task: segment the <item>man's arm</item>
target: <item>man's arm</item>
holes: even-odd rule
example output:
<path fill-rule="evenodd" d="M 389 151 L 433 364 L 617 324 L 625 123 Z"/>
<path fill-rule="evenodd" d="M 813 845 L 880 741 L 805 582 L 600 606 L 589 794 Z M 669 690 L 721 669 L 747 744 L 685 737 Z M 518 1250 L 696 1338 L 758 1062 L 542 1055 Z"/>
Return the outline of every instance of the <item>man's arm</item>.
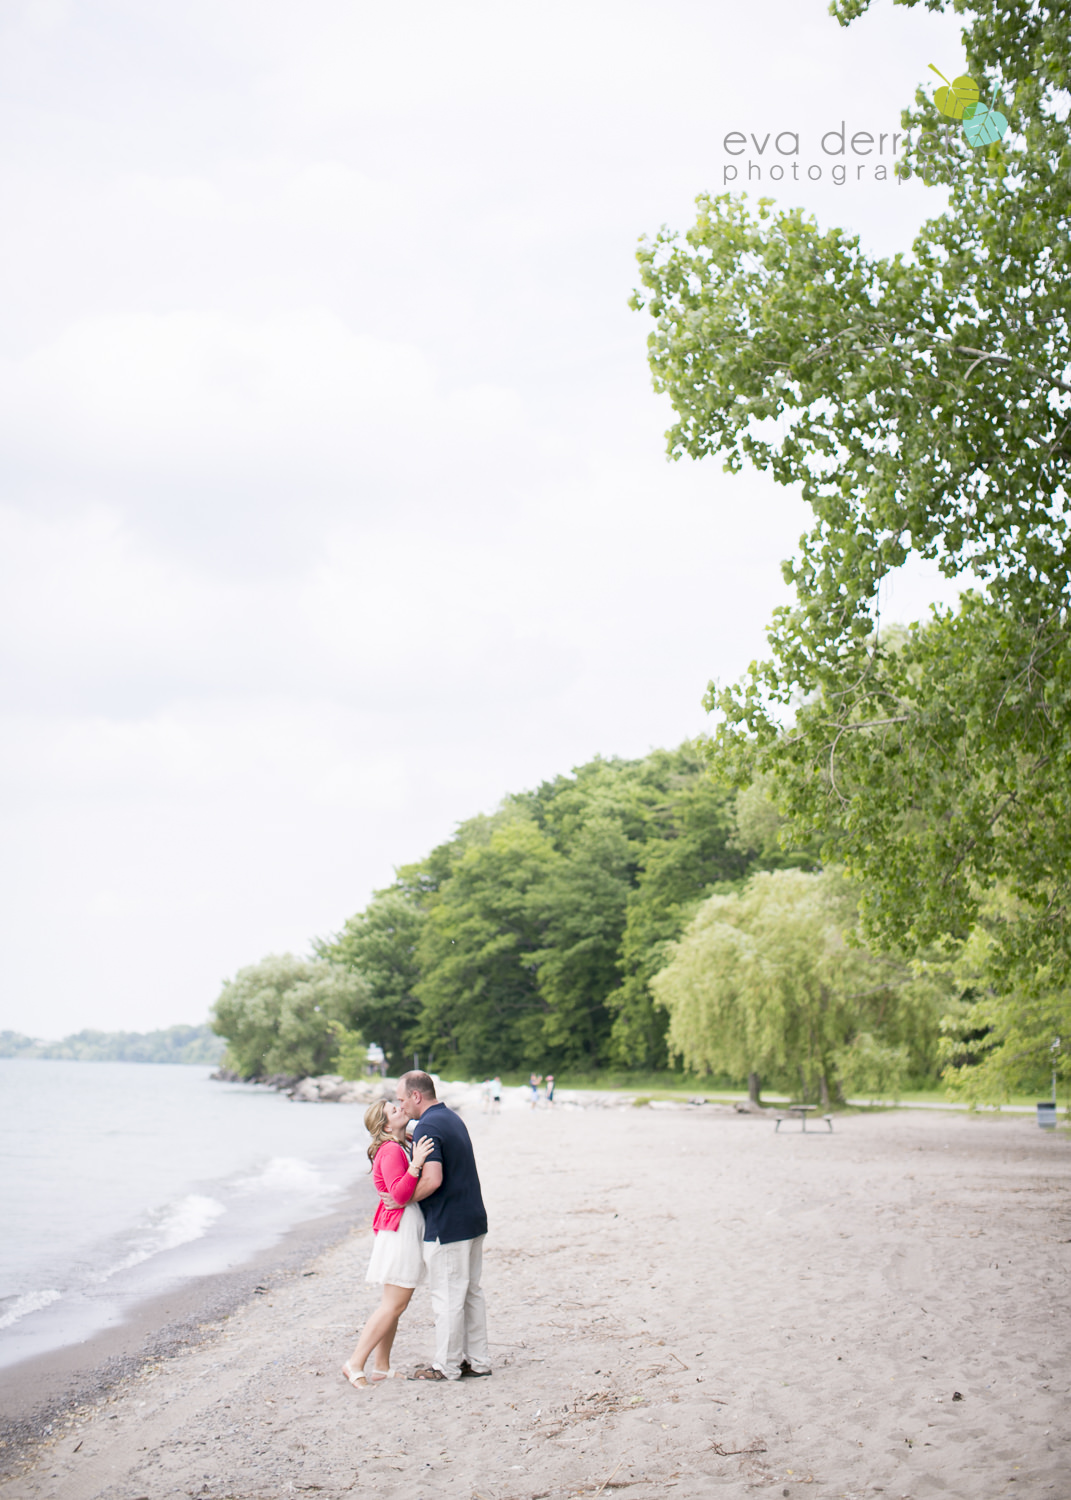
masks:
<path fill-rule="evenodd" d="M 419 1180 L 411 1201 L 418 1202 L 427 1198 L 441 1187 L 443 1179 L 443 1167 L 440 1161 L 429 1160 L 424 1163 Z"/>

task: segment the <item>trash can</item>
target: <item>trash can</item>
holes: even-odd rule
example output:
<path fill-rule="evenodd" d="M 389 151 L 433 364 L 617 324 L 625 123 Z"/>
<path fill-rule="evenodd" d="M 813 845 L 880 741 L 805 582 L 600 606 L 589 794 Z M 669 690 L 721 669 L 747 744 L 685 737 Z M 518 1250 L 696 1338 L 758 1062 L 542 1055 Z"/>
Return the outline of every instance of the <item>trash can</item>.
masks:
<path fill-rule="evenodd" d="M 1043 1129 L 1056 1129 L 1056 1103 L 1052 1101 L 1037 1102 L 1037 1125 Z"/>

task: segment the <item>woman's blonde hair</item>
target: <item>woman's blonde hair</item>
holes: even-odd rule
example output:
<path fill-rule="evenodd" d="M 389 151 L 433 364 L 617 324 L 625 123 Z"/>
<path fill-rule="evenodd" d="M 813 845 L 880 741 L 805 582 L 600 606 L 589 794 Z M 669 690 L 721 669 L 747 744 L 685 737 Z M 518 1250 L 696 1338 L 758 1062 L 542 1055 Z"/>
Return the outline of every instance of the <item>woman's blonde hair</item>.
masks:
<path fill-rule="evenodd" d="M 374 1102 L 366 1111 L 364 1117 L 364 1125 L 371 1138 L 367 1150 L 369 1160 L 373 1165 L 380 1146 L 392 1138 L 386 1112 L 386 1101 L 381 1099 Z"/>

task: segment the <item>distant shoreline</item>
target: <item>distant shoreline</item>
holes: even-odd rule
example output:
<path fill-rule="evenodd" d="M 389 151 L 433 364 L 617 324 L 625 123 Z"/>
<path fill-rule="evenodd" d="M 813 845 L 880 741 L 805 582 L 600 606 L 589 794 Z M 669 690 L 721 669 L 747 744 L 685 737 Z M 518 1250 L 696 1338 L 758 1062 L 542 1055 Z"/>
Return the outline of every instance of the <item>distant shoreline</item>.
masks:
<path fill-rule="evenodd" d="M 0 1059 L 9 1060 L 89 1061 L 218 1066 L 225 1049 L 225 1043 L 206 1022 L 197 1025 L 179 1024 L 147 1032 L 108 1032 L 88 1028 L 53 1041 L 36 1038 L 10 1030 L 0 1030 Z"/>

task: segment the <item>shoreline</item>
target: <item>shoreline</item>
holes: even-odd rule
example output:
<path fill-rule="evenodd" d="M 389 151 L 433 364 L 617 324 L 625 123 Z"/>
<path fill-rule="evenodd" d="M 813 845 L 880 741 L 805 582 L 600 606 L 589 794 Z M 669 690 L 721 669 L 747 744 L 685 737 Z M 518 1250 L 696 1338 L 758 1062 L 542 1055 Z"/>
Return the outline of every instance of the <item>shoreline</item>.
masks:
<path fill-rule="evenodd" d="M 258 1300 L 258 1287 L 306 1274 L 308 1265 L 370 1219 L 376 1200 L 369 1179 L 361 1178 L 345 1190 L 345 1200 L 332 1210 L 292 1225 L 273 1245 L 254 1251 L 246 1260 L 222 1272 L 196 1276 L 135 1303 L 119 1324 L 102 1330 L 84 1340 L 38 1354 L 0 1369 L 0 1481 L 7 1480 L 33 1463 L 38 1450 L 78 1413 L 87 1414 L 109 1398 L 117 1387 L 142 1373 L 146 1367 L 212 1339 L 221 1331 L 219 1325 L 239 1309 Z"/>
<path fill-rule="evenodd" d="M 358 1326 L 379 1298 L 363 1279 L 371 1241 L 367 1223 L 313 1257 L 313 1239 L 268 1296 L 251 1296 L 226 1320 L 115 1387 L 96 1409 L 76 1413 L 0 1491 L 0 1500 L 265 1500 L 309 1492 L 321 1500 L 405 1500 L 419 1491 L 449 1500 L 574 1500 L 626 1489 L 632 1500 L 705 1500 L 766 1490 L 831 1500 L 848 1495 L 981 1497 L 1058 1494 L 1071 1454 L 1064 1415 L 1071 1365 L 1063 1333 L 1071 1255 L 1070 1142 L 1021 1118 L 909 1112 L 838 1117 L 834 1132 L 774 1131 L 770 1117 L 712 1109 L 508 1110 L 469 1118 L 491 1226 L 483 1262 L 494 1378 L 430 1386 L 398 1379 L 357 1393 L 338 1374 Z M 419 1289 L 401 1324 L 393 1362 L 402 1375 L 433 1356 L 434 1336 L 427 1288 Z"/>

